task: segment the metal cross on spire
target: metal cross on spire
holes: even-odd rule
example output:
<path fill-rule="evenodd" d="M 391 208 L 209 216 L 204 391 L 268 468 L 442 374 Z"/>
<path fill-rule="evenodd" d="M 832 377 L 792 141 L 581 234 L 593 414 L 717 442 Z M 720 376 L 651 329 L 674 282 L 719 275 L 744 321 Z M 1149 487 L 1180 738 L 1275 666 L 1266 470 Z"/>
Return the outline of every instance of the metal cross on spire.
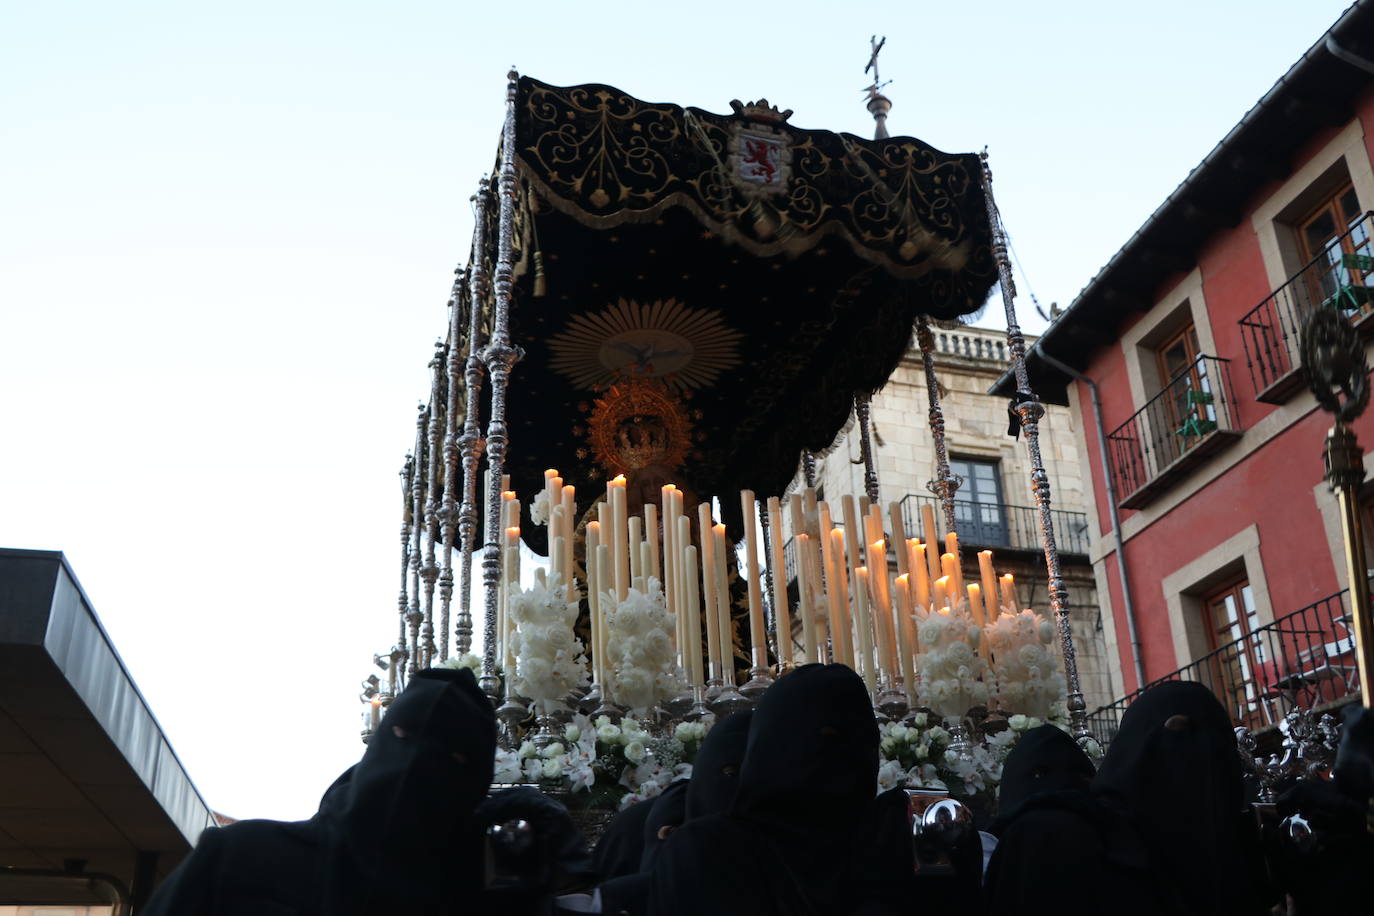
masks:
<path fill-rule="evenodd" d="M 891 107 L 891 101 L 880 93 L 882 89 L 892 81 L 881 81 L 879 74 L 878 57 L 887 39 L 873 35 L 870 40 L 871 52 L 869 60 L 864 71 L 866 75 L 871 69 L 873 76 L 873 82 L 863 90 L 868 96 L 867 108 L 875 119 L 875 139 L 885 139 L 889 136 L 886 127 L 887 114 Z"/>

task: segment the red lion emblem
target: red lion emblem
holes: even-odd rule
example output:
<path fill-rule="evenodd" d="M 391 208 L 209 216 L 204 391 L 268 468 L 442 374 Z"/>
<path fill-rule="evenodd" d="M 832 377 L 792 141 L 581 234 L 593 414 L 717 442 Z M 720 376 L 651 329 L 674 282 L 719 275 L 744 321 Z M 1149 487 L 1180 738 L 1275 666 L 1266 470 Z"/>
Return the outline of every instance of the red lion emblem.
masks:
<path fill-rule="evenodd" d="M 772 184 L 779 168 L 774 161 L 774 155 L 777 149 L 776 145 L 761 141 L 753 140 L 745 138 L 745 155 L 742 161 L 744 166 L 753 168 L 746 168 L 747 173 L 754 176 L 761 176 L 764 184 Z"/>

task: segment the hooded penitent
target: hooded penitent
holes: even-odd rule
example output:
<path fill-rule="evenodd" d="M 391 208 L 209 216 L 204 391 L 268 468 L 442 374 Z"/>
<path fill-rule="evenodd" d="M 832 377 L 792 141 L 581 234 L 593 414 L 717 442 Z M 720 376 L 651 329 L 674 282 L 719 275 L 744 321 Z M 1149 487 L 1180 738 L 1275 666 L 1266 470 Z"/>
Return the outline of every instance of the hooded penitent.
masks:
<path fill-rule="evenodd" d="M 1192 682 L 1167 682 L 1150 688 L 1128 708 L 1094 782 L 1094 791 L 1104 804 L 1121 814 L 1145 850 L 1154 880 L 1151 886 L 1171 911 L 1211 915 L 1266 913 L 1267 883 L 1253 815 L 1247 810 L 1240 763 L 1232 724 L 1224 708 L 1208 688 Z"/>
<path fill-rule="evenodd" d="M 1067 733 L 1052 725 L 1044 725 L 1026 732 L 1019 739 L 1005 761 L 998 796 L 998 814 L 991 831 L 998 836 L 1030 804 L 1042 803 L 1062 793 L 1076 793 L 1080 798 L 1089 792 L 1095 772 L 1092 762 Z"/>
<path fill-rule="evenodd" d="M 463 911 L 481 885 L 481 861 L 470 830 L 471 814 L 491 783 L 496 735 L 492 707 L 469 671 L 429 670 L 418 673 L 389 709 L 360 762 L 331 785 L 316 816 L 307 822 L 244 821 L 223 829 L 206 830 L 193 853 L 155 895 L 144 913 L 181 916 L 259 914 L 355 914 L 403 911 L 422 915 Z"/>
<path fill-rule="evenodd" d="M 734 803 L 727 813 L 693 818 L 672 834 L 660 852 L 653 874 L 652 911 L 657 914 L 841 914 L 852 908 L 850 856 L 865 819 L 876 783 L 879 737 L 866 687 L 854 671 L 839 665 L 807 665 L 779 679 L 761 698 L 753 716 Z"/>
<path fill-rule="evenodd" d="M 740 773 L 753 715 L 752 711 L 746 710 L 731 715 L 717 723 L 708 733 L 693 763 L 693 770 L 686 797 L 686 820 L 727 811 L 732 804 L 739 784 Z"/>
<path fill-rule="evenodd" d="M 1156 912 L 1148 894 L 1143 898 L 1126 889 L 1143 874 L 1147 862 L 1137 846 L 1120 828 L 1120 820 L 1089 793 L 1095 768 L 1072 738 L 1052 725 L 1025 732 L 1005 761 L 999 793 L 998 813 L 991 830 L 1000 838 L 983 880 L 989 914 L 1015 913 L 1019 916 L 1085 916 L 1108 911 L 1132 915 Z"/>

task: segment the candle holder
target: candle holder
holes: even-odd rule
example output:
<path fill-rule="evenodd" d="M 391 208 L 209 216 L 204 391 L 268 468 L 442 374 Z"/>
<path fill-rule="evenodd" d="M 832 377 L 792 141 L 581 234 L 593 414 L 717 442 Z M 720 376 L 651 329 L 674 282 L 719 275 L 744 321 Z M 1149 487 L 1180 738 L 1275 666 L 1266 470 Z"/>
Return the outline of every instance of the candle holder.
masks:
<path fill-rule="evenodd" d="M 722 679 L 718 677 L 712 677 L 707 680 L 704 691 L 704 699 L 708 706 L 713 704 L 718 699 L 724 688 Z"/>
<path fill-rule="evenodd" d="M 746 697 L 732 684 L 725 684 L 714 700 L 710 704 L 711 711 L 721 718 L 727 717 L 733 713 L 749 709 L 753 706 L 752 701 Z"/>
<path fill-rule="evenodd" d="M 713 720 L 715 717 L 708 707 L 706 699 L 707 689 L 705 685 L 698 685 L 693 687 L 693 702 L 691 707 L 683 716 L 683 720 L 693 722 Z"/>
<path fill-rule="evenodd" d="M 577 705 L 578 711 L 586 715 L 593 715 L 598 706 L 602 703 L 604 691 L 601 684 L 593 682 L 586 694 L 582 696 Z"/>
<path fill-rule="evenodd" d="M 518 746 L 519 730 L 520 724 L 529 716 L 529 710 L 513 693 L 508 691 L 503 703 L 495 712 L 499 723 L 499 741 L 504 748 L 513 749 Z"/>
<path fill-rule="evenodd" d="M 591 713 L 591 717 L 595 719 L 605 715 L 612 723 L 619 723 L 625 715 L 624 709 L 615 704 L 610 698 L 604 695 L 605 692 L 603 688 L 603 695 L 600 705 Z"/>
<path fill-rule="evenodd" d="M 540 701 L 535 704 L 537 729 L 532 739 L 536 748 L 543 749 L 558 740 L 560 736 L 560 731 L 556 729 L 556 720 L 551 710 L 545 712 L 545 701 Z"/>
<path fill-rule="evenodd" d="M 907 715 L 909 706 L 902 678 L 898 675 L 887 686 L 880 689 L 875 705 L 877 710 L 890 721 L 900 721 Z"/>
<path fill-rule="evenodd" d="M 737 691 L 747 700 L 754 703 L 774 682 L 771 669 L 765 666 L 756 666 L 749 670 L 750 679 Z"/>
<path fill-rule="evenodd" d="M 950 740 L 944 751 L 944 757 L 947 764 L 952 764 L 961 761 L 971 765 L 974 760 L 974 745 L 970 737 L 964 716 L 945 716 L 944 721 L 946 730 L 950 732 Z"/>
<path fill-rule="evenodd" d="M 659 705 L 669 720 L 681 720 L 692 707 L 695 699 L 693 689 L 689 688 L 688 690 L 677 696 L 663 700 Z"/>

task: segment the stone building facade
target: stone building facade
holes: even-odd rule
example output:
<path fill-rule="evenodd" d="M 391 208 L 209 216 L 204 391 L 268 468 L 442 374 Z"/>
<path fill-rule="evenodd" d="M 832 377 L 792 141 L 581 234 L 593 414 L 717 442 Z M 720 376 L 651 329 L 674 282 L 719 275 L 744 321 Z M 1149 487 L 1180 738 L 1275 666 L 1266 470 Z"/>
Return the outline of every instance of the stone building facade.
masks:
<path fill-rule="evenodd" d="M 1038 516 L 1030 490 L 1030 467 L 1024 442 L 1009 435 L 1008 401 L 986 391 L 1009 366 L 1005 332 L 964 327 L 953 330 L 932 329 L 937 350 L 936 363 L 949 452 L 954 470 L 966 478 L 956 497 L 960 542 L 966 550 L 965 568 L 977 568 L 971 552 L 986 548 L 994 550 L 999 571 L 1014 573 L 1022 605 L 1043 613 L 1048 610 L 1045 569 Z M 1089 524 L 1083 474 L 1086 466 L 1072 411 L 1051 405 L 1040 425 L 1042 451 L 1052 488 L 1055 526 L 1070 603 L 1081 684 L 1090 711 L 1117 694 L 1121 678 L 1110 670 L 1089 553 Z M 916 533 L 922 503 L 930 505 L 942 520 L 939 503 L 926 484 L 934 478 L 936 466 L 925 375 L 915 340 L 885 387 L 871 401 L 873 439 L 882 504 L 901 503 L 910 533 Z M 852 422 L 826 455 L 817 457 L 817 482 L 822 499 L 834 501 L 847 494 L 859 497 L 865 493 L 858 429 Z"/>

